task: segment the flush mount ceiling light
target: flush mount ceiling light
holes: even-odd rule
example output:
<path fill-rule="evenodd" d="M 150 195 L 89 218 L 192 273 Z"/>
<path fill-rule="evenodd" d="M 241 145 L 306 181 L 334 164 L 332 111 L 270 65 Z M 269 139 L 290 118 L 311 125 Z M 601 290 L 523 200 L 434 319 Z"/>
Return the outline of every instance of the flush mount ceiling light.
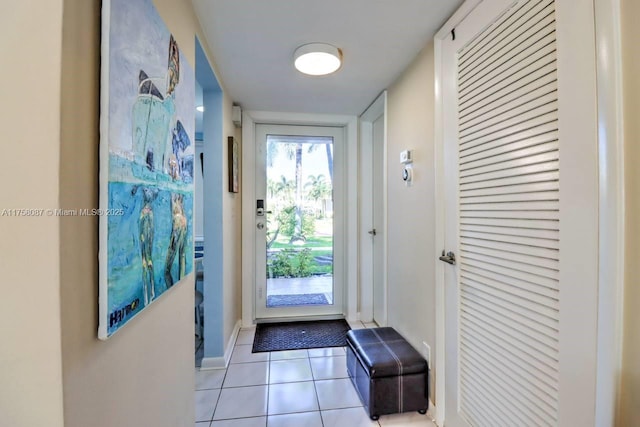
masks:
<path fill-rule="evenodd" d="M 312 43 L 298 47 L 295 52 L 294 57 L 294 65 L 297 70 L 305 74 L 317 76 L 331 74 L 340 68 L 342 60 L 342 54 L 340 50 L 334 46 L 322 43 Z"/>

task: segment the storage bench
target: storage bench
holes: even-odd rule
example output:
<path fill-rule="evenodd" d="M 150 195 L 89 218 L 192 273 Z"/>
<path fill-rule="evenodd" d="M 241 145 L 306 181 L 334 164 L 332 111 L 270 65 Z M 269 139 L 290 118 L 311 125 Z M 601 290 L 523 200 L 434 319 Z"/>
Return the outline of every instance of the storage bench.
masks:
<path fill-rule="evenodd" d="M 348 373 L 371 419 L 376 420 L 382 415 L 402 412 L 417 411 L 423 414 L 428 410 L 429 401 L 428 388 L 428 366 L 426 360 L 392 327 L 351 330 L 347 333 L 347 367 Z"/>

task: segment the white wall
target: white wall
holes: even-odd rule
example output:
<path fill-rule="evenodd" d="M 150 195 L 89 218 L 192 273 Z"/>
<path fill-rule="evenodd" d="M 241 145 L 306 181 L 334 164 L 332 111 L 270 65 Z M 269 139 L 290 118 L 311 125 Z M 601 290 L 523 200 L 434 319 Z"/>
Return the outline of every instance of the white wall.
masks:
<path fill-rule="evenodd" d="M 224 137 L 223 152 L 223 162 L 225 166 L 223 170 L 223 245 L 224 249 L 223 262 L 223 319 L 224 323 L 223 330 L 224 344 L 228 345 L 235 326 L 241 317 L 241 288 L 242 284 L 241 259 L 242 255 L 241 222 L 242 217 L 241 188 L 239 193 L 228 193 L 228 153 L 227 136 L 234 136 L 238 144 L 240 160 L 242 156 L 242 149 L 241 130 L 235 128 L 232 122 L 232 103 L 227 95 L 223 93 L 223 133 Z M 240 183 L 242 174 L 242 169 L 240 169 Z M 225 346 L 225 351 L 230 350 Z"/>
<path fill-rule="evenodd" d="M 63 426 L 60 303 L 60 239 L 58 218 L 52 217 L 0 216 L 0 270 L 2 274 L 0 308 L 0 425 L 16 427 L 48 426 L 59 427 Z M 52 0 L 44 2 L 3 2 L 0 24 L 3 35 L 0 39 L 3 64 L 0 68 L 2 100 L 0 119 L 3 131 L 3 165 L 0 169 L 0 209 L 23 208 L 52 209 L 59 206 L 58 195 L 60 131 L 60 77 L 63 0 Z"/>
<path fill-rule="evenodd" d="M 434 265 L 436 257 L 434 246 L 435 231 L 434 184 L 434 61 L 433 44 L 429 43 L 419 54 L 413 62 L 388 90 L 387 130 L 388 144 L 388 212 L 388 324 L 398 330 L 419 351 L 423 351 L 423 340 L 431 346 L 431 383 L 433 391 L 435 369 L 435 300 Z M 413 158 L 413 185 L 407 188 L 401 178 L 400 151 L 411 149 Z"/>

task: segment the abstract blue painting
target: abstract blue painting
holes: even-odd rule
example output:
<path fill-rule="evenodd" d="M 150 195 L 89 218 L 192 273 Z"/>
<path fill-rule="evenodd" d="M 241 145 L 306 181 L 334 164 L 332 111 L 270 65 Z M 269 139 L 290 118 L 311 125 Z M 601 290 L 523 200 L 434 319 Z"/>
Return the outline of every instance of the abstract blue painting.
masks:
<path fill-rule="evenodd" d="M 101 71 L 100 166 L 99 322 L 98 337 L 105 340 L 175 285 L 193 269 L 193 184 L 195 108 L 195 74 L 183 56 L 177 43 L 150 0 L 103 0 Z"/>

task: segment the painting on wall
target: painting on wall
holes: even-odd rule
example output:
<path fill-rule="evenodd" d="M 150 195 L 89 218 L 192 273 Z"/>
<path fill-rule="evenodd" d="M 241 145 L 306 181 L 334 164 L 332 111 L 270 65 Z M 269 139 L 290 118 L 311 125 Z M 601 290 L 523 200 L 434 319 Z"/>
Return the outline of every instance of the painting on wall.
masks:
<path fill-rule="evenodd" d="M 228 171 L 229 169 L 228 178 L 229 183 L 228 187 L 228 191 L 234 193 L 239 193 L 239 148 L 237 142 L 233 136 L 229 136 L 228 139 Z"/>
<path fill-rule="evenodd" d="M 150 0 L 103 0 L 101 73 L 100 159 L 99 325 L 98 336 L 102 340 L 109 337 L 175 285 L 193 269 L 193 198 L 195 103 L 195 73 L 185 59 L 177 43 Z"/>

